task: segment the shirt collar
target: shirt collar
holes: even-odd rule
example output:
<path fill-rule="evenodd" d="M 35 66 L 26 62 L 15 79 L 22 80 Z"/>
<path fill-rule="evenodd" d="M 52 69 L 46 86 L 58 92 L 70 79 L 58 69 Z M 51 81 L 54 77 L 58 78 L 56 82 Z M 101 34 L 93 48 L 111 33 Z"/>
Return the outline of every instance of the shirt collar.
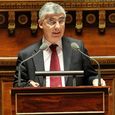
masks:
<path fill-rule="evenodd" d="M 48 46 L 48 48 L 51 44 L 48 40 L 47 42 L 47 38 L 46 40 L 43 36 L 42 43 L 46 43 Z M 61 50 L 62 48 L 62 40 L 60 40 L 56 43 Z"/>

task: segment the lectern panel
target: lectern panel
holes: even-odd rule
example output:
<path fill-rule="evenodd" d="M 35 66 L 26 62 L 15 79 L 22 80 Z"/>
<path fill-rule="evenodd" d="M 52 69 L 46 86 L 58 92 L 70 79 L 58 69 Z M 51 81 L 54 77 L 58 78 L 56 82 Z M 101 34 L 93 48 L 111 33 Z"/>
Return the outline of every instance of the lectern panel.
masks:
<path fill-rule="evenodd" d="M 12 104 L 14 108 L 13 109 L 17 115 L 23 115 L 48 114 L 48 115 L 55 114 L 83 114 L 81 115 L 88 114 L 86 115 L 90 114 L 107 115 L 106 113 L 107 111 L 107 107 L 104 105 L 108 105 L 107 104 L 106 92 L 102 90 L 97 90 L 95 87 L 93 92 L 92 88 L 86 88 L 84 89 L 75 87 L 73 88 L 49 88 L 27 89 L 25 91 L 25 87 L 22 91 L 20 90 L 16 90 L 15 94 L 14 92 L 12 93 L 13 97 Z M 29 91 L 30 89 L 31 91 L 31 92 Z M 14 98 L 15 96 L 15 100 Z"/>
<path fill-rule="evenodd" d="M 87 92 L 85 92 L 79 93 L 71 92 L 71 95 L 68 91 L 68 93 L 33 93 L 35 94 L 31 93 L 29 95 L 25 93 L 20 93 L 16 95 L 17 100 L 16 105 L 17 103 L 17 113 L 21 113 L 40 112 L 42 113 L 47 112 L 74 112 L 93 112 L 103 112 L 104 114 L 105 109 L 104 105 L 105 105 L 104 99 L 103 94 L 104 96 L 103 92 L 97 92 L 95 96 L 95 92 L 91 92 L 93 93 Z M 30 107 L 32 107 L 32 109 L 27 109 Z M 91 94 L 89 96 L 89 93 Z M 29 101 L 26 101 L 27 100 Z M 93 106 L 90 106 L 91 105 Z"/>

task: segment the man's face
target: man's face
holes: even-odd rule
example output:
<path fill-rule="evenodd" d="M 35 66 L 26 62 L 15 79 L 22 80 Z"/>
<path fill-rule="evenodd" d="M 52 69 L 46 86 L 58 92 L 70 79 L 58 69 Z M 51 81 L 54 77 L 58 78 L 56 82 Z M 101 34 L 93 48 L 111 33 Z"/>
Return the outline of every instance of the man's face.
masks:
<path fill-rule="evenodd" d="M 64 14 L 48 14 L 45 18 L 45 19 L 39 22 L 39 26 L 42 30 L 43 28 L 43 31 L 45 39 L 46 39 L 50 42 L 53 43 L 57 43 L 62 37 L 64 33 L 65 29 L 65 18 Z"/>

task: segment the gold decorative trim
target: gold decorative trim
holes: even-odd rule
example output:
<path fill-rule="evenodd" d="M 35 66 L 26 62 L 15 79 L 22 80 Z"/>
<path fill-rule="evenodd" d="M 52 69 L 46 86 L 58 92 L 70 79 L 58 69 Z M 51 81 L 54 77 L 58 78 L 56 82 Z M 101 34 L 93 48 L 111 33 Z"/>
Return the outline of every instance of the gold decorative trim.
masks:
<path fill-rule="evenodd" d="M 92 1 L 94 0 L 90 1 L 92 0 L 88 1 L 90 0 L 84 0 L 84 2 L 80 0 L 68 0 L 70 1 L 66 0 L 52 0 L 53 1 L 58 3 L 64 7 L 66 8 L 64 9 L 71 10 L 76 10 L 80 8 L 82 8 L 84 10 L 92 10 L 96 9 L 98 10 L 100 8 L 104 10 L 111 10 L 115 9 L 115 1 L 111 0 L 107 1 L 109 0 L 98 0 L 98 1 L 96 0 Z M 0 0 L 0 11 L 6 10 L 6 11 L 14 9 L 16 11 L 24 11 L 24 10 L 28 11 L 26 10 L 31 11 L 32 9 L 37 10 L 39 10 L 42 5 L 47 1 L 47 2 L 51 0 L 34 0 L 33 1 L 29 0 L 18 1 L 14 0 L 11 1 L 9 0 L 6 1 Z"/>
<path fill-rule="evenodd" d="M 113 64 L 111 65 L 115 64 L 115 56 L 89 56 L 92 58 L 96 59 L 99 63 L 103 65 L 104 64 L 110 65 Z M 15 66 L 17 58 L 18 57 L 0 57 L 0 66 L 6 66 L 10 65 L 11 66 Z"/>
<path fill-rule="evenodd" d="M 53 0 L 52 1 L 53 3 L 53 1 L 58 3 L 63 6 L 66 11 L 80 11 L 82 12 L 86 10 L 96 10 L 100 12 L 100 11 L 115 10 L 115 1 L 113 0 L 97 0 L 99 1 L 95 0 Z M 25 12 L 23 11 L 38 12 L 42 5 L 47 2 L 52 0 L 49 0 L 18 0 L 20 1 L 12 0 L 0 0 L 0 11 L 16 12 L 20 11 Z M 99 15 L 99 31 L 102 33 L 104 33 L 106 26 L 106 22 L 104 21 L 106 21 L 104 17 L 105 14 L 103 14 L 103 18 L 100 18 L 100 13 Z M 81 23 L 83 23 L 81 19 L 78 19 L 80 21 L 76 22 L 75 29 L 77 33 L 81 34 L 83 29 L 83 24 Z M 8 22 L 8 30 L 11 35 L 14 33 L 15 29 L 15 17 L 14 20 L 11 21 L 14 23 L 10 23 L 12 22 L 8 20 L 9 24 Z M 31 28 L 30 26 L 32 34 L 38 33 L 37 32 L 38 27 L 35 21 L 36 19 L 36 17 L 35 16 L 35 20 L 31 19 L 32 23 L 31 21 Z M 20 21 L 21 25 L 22 24 L 27 22 Z M 76 19 L 77 20 L 77 13 L 76 15 Z M 88 23 L 94 23 L 92 22 L 88 21 L 90 22 Z M 68 20 L 67 23 L 70 23 Z M 71 22 L 71 17 L 70 20 Z M 81 16 L 80 18 L 82 18 Z M 111 19 L 110 20 L 111 22 Z"/>
<path fill-rule="evenodd" d="M 9 33 L 10 35 L 14 34 L 15 26 L 15 12 L 13 11 L 9 11 L 8 14 L 9 15 L 8 20 L 9 21 L 8 26 Z"/>
<path fill-rule="evenodd" d="M 0 66 L 15 66 L 16 64 L 17 57 L 0 57 Z"/>
<path fill-rule="evenodd" d="M 111 23 L 115 23 L 115 13 L 111 13 L 109 16 L 109 22 Z"/>
<path fill-rule="evenodd" d="M 105 33 L 106 23 L 106 14 L 105 16 L 106 12 L 105 10 L 99 10 L 99 30 L 100 34 L 104 34 Z"/>
<path fill-rule="evenodd" d="M 66 19 L 66 24 L 70 24 L 72 22 L 73 18 L 71 14 L 67 14 Z"/>
<path fill-rule="evenodd" d="M 38 22 L 37 11 L 31 11 L 31 27 L 30 27 L 33 35 L 34 34 L 37 32 L 38 26 Z"/>
<path fill-rule="evenodd" d="M 0 24 L 4 24 L 5 22 L 5 16 L 2 14 L 0 14 Z"/>
<path fill-rule="evenodd" d="M 87 23 L 92 24 L 94 24 L 96 20 L 96 16 L 93 14 L 91 13 L 87 15 L 86 18 Z"/>
<path fill-rule="evenodd" d="M 23 15 L 19 15 L 18 20 L 18 21 L 20 24 L 25 25 L 28 21 L 28 17 L 26 15 L 22 14 Z"/>
<path fill-rule="evenodd" d="M 82 15 L 83 11 L 79 10 L 80 11 L 76 11 L 76 29 L 81 30 L 83 27 L 82 18 L 84 17 Z"/>
<path fill-rule="evenodd" d="M 81 112 L 33 112 L 29 113 L 31 112 L 27 113 L 16 113 L 16 115 L 54 115 L 59 114 L 57 115 L 61 114 L 59 115 L 66 114 L 71 115 L 74 114 L 78 114 L 76 115 L 83 114 L 93 114 L 91 113 L 96 114 L 104 114 L 106 112 L 102 111 L 96 111 L 98 112 L 89 111 L 83 111 Z"/>

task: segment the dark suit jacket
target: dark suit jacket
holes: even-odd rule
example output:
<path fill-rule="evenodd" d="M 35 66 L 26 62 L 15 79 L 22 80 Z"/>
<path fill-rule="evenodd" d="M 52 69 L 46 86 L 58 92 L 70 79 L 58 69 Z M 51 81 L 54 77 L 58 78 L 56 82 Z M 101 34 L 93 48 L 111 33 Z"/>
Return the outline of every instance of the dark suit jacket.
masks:
<path fill-rule="evenodd" d="M 65 77 L 65 83 L 66 86 L 79 85 L 91 85 L 92 80 L 96 78 L 97 77 L 97 73 L 96 72 L 92 66 L 90 60 L 90 59 L 83 55 L 78 51 L 75 50 L 71 48 L 71 44 L 72 42 L 76 42 L 79 46 L 82 52 L 86 53 L 87 55 L 87 50 L 85 49 L 83 44 L 81 40 L 78 40 L 66 37 L 63 37 L 62 40 L 63 51 L 64 61 L 64 68 L 65 72 L 67 69 L 68 71 L 73 70 L 84 70 L 84 75 L 82 76 L 77 76 L 76 79 L 76 84 L 73 84 L 73 78 L 69 76 L 67 77 Z M 24 87 L 29 85 L 28 82 L 28 80 L 34 80 L 34 81 L 39 83 L 41 87 L 42 86 L 45 86 L 45 81 L 43 77 L 44 76 L 35 76 L 35 71 L 44 71 L 44 65 L 43 56 L 43 52 L 40 52 L 39 54 L 35 56 L 31 59 L 22 64 L 21 69 L 21 86 Z M 41 46 L 42 42 L 41 41 L 37 43 L 32 45 L 21 51 L 20 52 L 18 56 L 16 67 L 16 69 L 14 83 L 14 84 L 12 85 L 17 86 L 18 80 L 18 69 L 19 63 L 37 52 L 38 51 L 40 46 Z"/>

